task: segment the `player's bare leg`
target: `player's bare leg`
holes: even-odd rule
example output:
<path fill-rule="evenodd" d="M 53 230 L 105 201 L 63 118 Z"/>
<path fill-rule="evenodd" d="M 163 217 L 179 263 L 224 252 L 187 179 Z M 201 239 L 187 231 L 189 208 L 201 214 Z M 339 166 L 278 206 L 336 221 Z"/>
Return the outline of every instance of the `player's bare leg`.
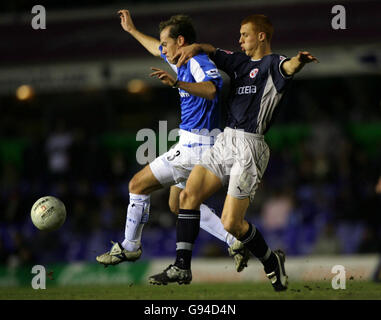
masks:
<path fill-rule="evenodd" d="M 130 201 L 127 211 L 127 216 L 125 230 L 125 240 L 121 243 L 117 242 L 113 243 L 111 250 L 101 255 L 96 257 L 96 260 L 106 266 L 119 264 L 120 262 L 127 261 L 135 261 L 140 258 L 142 253 L 141 244 L 141 237 L 144 224 L 148 221 L 150 202 L 150 193 L 163 187 L 162 186 L 153 174 L 149 164 L 136 174 L 135 174 L 129 183 Z"/>
<path fill-rule="evenodd" d="M 183 189 L 176 186 L 171 186 L 170 188 L 169 203 L 169 207 L 171 212 L 177 215 L 178 214 L 179 206 L 179 196 Z"/>
<path fill-rule="evenodd" d="M 196 165 L 191 172 L 187 181 L 186 187 L 180 195 L 180 209 L 199 209 L 201 203 L 207 199 L 220 189 L 222 186 L 221 180 L 217 176 L 207 169 L 200 165 Z"/>
<path fill-rule="evenodd" d="M 264 266 L 265 271 L 273 286 L 276 291 L 282 291 L 287 289 L 288 277 L 286 274 L 284 265 L 285 259 L 284 253 L 280 250 L 272 251 L 268 246 L 259 230 L 253 225 L 244 219 L 248 207 L 250 203 L 248 198 L 242 199 L 238 199 L 228 194 L 226 197 L 222 214 L 222 222 L 226 230 L 237 237 L 251 253 L 259 259 Z"/>
<path fill-rule="evenodd" d="M 205 204 L 200 204 L 200 227 L 206 231 L 222 241 L 227 243 L 229 247 L 236 241 L 236 238 L 225 230 L 220 218 Z M 171 186 L 169 200 L 169 206 L 172 213 L 178 214 L 179 206 L 179 196 L 183 189 L 179 187 L 175 186 Z"/>
<path fill-rule="evenodd" d="M 248 250 L 246 250 L 242 243 L 238 240 L 231 234 L 225 230 L 220 218 L 205 204 L 200 204 L 200 227 L 207 232 L 211 234 L 228 245 L 228 249 L 229 255 L 233 257 L 235 263 L 235 267 L 237 272 L 241 272 L 245 268 L 250 257 L 250 254 Z M 171 186 L 170 191 L 169 202 L 169 206 L 172 213 L 178 214 L 179 206 L 179 196 L 183 189 L 179 187 L 175 186 Z"/>
<path fill-rule="evenodd" d="M 220 179 L 208 170 L 201 166 L 197 165 L 193 168 L 187 181 L 185 189 L 180 194 L 180 206 L 176 228 L 177 230 L 176 255 L 176 261 L 174 265 L 169 265 L 163 272 L 149 277 L 150 284 L 165 285 L 171 282 L 176 282 L 180 284 L 189 284 L 192 279 L 192 274 L 190 268 L 190 263 L 193 244 L 198 234 L 200 226 L 200 206 L 202 202 L 208 198 L 222 186 Z"/>
<path fill-rule="evenodd" d="M 240 238 L 247 232 L 249 228 L 249 224 L 244 219 L 247 209 L 250 203 L 249 198 L 243 199 L 238 199 L 231 196 L 227 195 L 225 199 L 221 220 L 226 230 L 238 238 Z"/>
<path fill-rule="evenodd" d="M 137 194 L 148 195 L 157 190 L 161 189 L 163 187 L 160 183 L 156 178 L 152 172 L 152 171 L 149 165 L 148 165 L 143 168 L 143 169 L 136 173 L 130 181 L 129 184 L 129 192 L 132 193 Z"/>

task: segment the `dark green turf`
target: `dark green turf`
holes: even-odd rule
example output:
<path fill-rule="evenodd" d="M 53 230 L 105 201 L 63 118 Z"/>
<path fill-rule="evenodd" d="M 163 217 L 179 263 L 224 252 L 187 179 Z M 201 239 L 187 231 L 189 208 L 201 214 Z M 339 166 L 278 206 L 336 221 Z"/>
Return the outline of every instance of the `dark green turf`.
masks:
<path fill-rule="evenodd" d="M 184 285 L 170 284 L 166 286 L 139 285 L 93 286 L 86 285 L 80 286 L 61 287 L 53 286 L 43 290 L 35 290 L 30 287 L 18 288 L 0 288 L 0 300 L 47 299 L 54 300 L 58 299 L 63 300 L 80 300 L 84 299 L 89 300 L 97 299 L 108 300 L 118 300 L 122 299 L 137 300 L 153 300 L 157 299 L 164 300 L 170 299 L 171 300 L 204 300 L 208 299 L 215 300 L 249 300 L 286 299 L 299 300 L 303 299 L 324 300 L 358 299 L 375 300 L 381 300 L 381 283 L 377 283 L 362 281 L 347 281 L 345 290 L 334 290 L 331 286 L 331 282 L 295 282 L 290 284 L 287 292 L 274 292 L 269 283 L 235 283 L 201 284 L 196 283 L 189 285 Z"/>

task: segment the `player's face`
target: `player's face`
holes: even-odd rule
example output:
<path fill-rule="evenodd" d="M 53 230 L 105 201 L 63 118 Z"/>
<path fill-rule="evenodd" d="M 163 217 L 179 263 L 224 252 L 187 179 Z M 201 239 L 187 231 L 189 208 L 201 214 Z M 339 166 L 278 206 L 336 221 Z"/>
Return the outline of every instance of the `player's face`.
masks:
<path fill-rule="evenodd" d="M 169 36 L 170 26 L 164 28 L 161 33 L 160 36 L 160 42 L 162 46 L 162 52 L 170 63 L 174 64 L 178 63 L 173 58 L 177 52 L 178 48 L 178 45 L 176 39 L 174 39 Z"/>
<path fill-rule="evenodd" d="M 255 32 L 255 28 L 252 23 L 246 23 L 248 24 L 243 24 L 240 29 L 240 37 L 239 41 L 242 51 L 244 51 L 246 55 L 250 56 L 254 56 L 255 51 L 256 51 L 259 46 L 260 42 L 258 39 L 258 33 Z"/>

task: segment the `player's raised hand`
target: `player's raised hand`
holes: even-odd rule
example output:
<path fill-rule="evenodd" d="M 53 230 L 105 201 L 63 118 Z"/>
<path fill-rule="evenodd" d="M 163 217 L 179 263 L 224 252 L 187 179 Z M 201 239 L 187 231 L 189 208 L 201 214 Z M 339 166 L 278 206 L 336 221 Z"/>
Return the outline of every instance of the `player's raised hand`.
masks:
<path fill-rule="evenodd" d="M 177 64 L 175 65 L 179 68 L 182 65 L 187 63 L 192 57 L 198 54 L 199 54 L 200 50 L 199 46 L 196 44 L 190 44 L 192 45 L 185 46 L 178 49 L 176 54 L 175 55 L 173 60 L 177 60 Z"/>
<path fill-rule="evenodd" d="M 118 13 L 121 19 L 121 25 L 124 30 L 130 33 L 134 30 L 136 29 L 133 22 L 129 11 L 124 9 L 120 10 L 119 9 Z"/>
<path fill-rule="evenodd" d="M 155 71 L 151 73 L 150 76 L 151 77 L 157 77 L 163 83 L 167 85 L 172 86 L 175 84 L 176 80 L 169 74 L 165 71 L 157 68 L 151 67 L 151 70 Z"/>
<path fill-rule="evenodd" d="M 297 56 L 300 62 L 304 63 L 308 63 L 313 62 L 317 63 L 319 62 L 317 58 L 310 54 L 310 52 L 306 51 L 299 51 L 298 55 Z"/>

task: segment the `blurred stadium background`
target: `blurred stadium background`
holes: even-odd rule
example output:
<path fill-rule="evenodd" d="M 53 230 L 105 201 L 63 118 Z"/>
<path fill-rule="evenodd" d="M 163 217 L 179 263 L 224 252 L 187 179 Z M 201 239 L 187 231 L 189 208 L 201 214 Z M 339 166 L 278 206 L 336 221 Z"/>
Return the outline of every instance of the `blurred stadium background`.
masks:
<path fill-rule="evenodd" d="M 275 123 L 266 137 L 272 152 L 267 171 L 254 203 L 247 212 L 247 219 L 257 225 L 273 248 L 282 248 L 287 252 L 291 277 L 320 280 L 325 273 L 329 278 L 332 265 L 341 264 L 349 268 L 350 274 L 369 279 L 374 277 L 380 249 L 381 195 L 376 194 L 375 187 L 381 174 L 381 38 L 380 1 L 340 1 L 347 13 L 347 30 L 332 30 L 331 25 L 333 1 L 270 0 L 266 1 L 180 1 L 106 1 L 95 0 L 81 1 L 38 1 L 47 11 L 46 30 L 32 30 L 31 2 L 2 0 L 0 4 L 0 187 L 0 286 L 31 284 L 31 266 L 39 264 L 54 272 L 61 284 L 108 282 L 144 282 L 148 274 L 172 260 L 175 252 L 175 217 L 168 209 L 168 188 L 152 194 L 150 221 L 143 231 L 143 259 L 135 264 L 105 269 L 94 263 L 96 255 L 108 249 L 110 240 L 122 240 L 128 199 L 128 181 L 141 167 L 136 161 L 136 148 L 144 142 L 136 140 L 136 133 L 144 127 L 158 131 L 159 121 L 168 120 L 168 131 L 179 126 L 178 92 L 148 77 L 151 66 L 169 69 L 162 60 L 153 57 L 120 27 L 117 10 L 125 8 L 130 10 L 136 26 L 143 32 L 158 37 L 158 23 L 177 13 L 189 14 L 193 19 L 200 42 L 209 42 L 220 48 L 238 50 L 239 24 L 250 13 L 264 13 L 270 17 L 275 27 L 272 51 L 291 56 L 301 49 L 309 50 L 320 59 L 320 64 L 309 65 L 298 75 Z M 224 245 L 201 229 L 194 251 L 195 281 L 263 279 L 263 272 L 253 260 L 243 274 L 236 274 Z M 30 221 L 30 209 L 35 200 L 44 195 L 53 195 L 65 201 L 68 217 L 61 230 L 51 233 L 38 232 Z M 224 192 L 209 200 L 218 213 Z"/>

